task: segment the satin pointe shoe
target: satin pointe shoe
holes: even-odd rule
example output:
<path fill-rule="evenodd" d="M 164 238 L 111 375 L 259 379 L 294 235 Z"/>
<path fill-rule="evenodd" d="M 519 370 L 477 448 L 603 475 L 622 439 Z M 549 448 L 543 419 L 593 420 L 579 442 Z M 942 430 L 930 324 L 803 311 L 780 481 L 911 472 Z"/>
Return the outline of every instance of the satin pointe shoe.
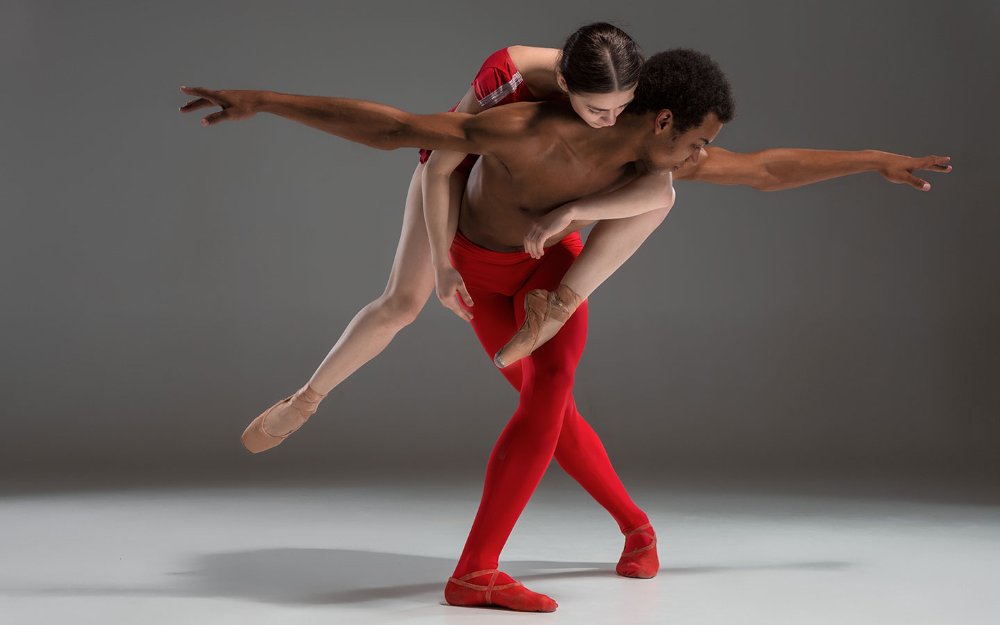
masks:
<path fill-rule="evenodd" d="M 252 453 L 258 453 L 272 448 L 280 444 L 289 436 L 300 428 L 316 410 L 320 402 L 326 396 L 312 389 L 308 383 L 293 394 L 275 403 L 252 421 L 242 434 L 241 441 L 244 447 Z M 294 411 L 297 416 L 295 420 L 299 421 L 298 425 L 289 431 L 282 433 L 271 432 L 267 427 L 266 421 L 269 416 L 274 414 L 278 411 L 290 411 Z"/>
<path fill-rule="evenodd" d="M 555 291 L 536 289 L 528 292 L 525 298 L 525 321 L 517 332 L 495 355 L 493 360 L 497 367 L 504 368 L 527 356 L 554 336 L 582 303 L 583 299 L 567 285 L 561 283 Z"/>
<path fill-rule="evenodd" d="M 649 522 L 624 533 L 626 539 L 625 547 L 616 568 L 616 573 L 621 576 L 646 579 L 654 577 L 659 569 L 659 562 L 657 552 L 657 540 L 655 532 Z M 636 543 L 628 539 L 634 535 L 644 535 L 652 538 L 650 543 L 642 547 L 629 549 L 630 542 Z"/>
<path fill-rule="evenodd" d="M 451 577 L 446 585 L 444 594 L 447 602 L 453 606 L 476 607 L 501 607 L 516 611 L 529 612 L 554 612 L 558 604 L 548 596 L 531 591 L 505 573 L 500 572 L 497 568 L 469 573 L 458 578 Z M 475 584 L 468 580 L 489 575 L 487 584 Z"/>

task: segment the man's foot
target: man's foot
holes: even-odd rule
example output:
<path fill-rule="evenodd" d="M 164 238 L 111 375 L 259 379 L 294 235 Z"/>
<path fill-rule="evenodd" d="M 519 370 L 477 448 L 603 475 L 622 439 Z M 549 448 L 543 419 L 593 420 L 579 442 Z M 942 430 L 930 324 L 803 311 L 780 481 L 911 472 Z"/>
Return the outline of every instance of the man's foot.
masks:
<path fill-rule="evenodd" d="M 625 547 L 616 568 L 617 575 L 635 578 L 653 578 L 659 570 L 659 563 L 656 546 L 657 542 L 655 532 L 650 524 L 646 523 L 625 533 Z"/>
<path fill-rule="evenodd" d="M 326 396 L 312 389 L 308 383 L 293 394 L 277 402 L 252 421 L 242 434 L 241 441 L 245 448 L 252 453 L 258 453 L 276 446 L 301 427 L 316 410 L 320 402 Z"/>
<path fill-rule="evenodd" d="M 509 341 L 494 355 L 494 363 L 502 369 L 527 356 L 558 333 L 558 332 L 583 301 L 581 297 L 567 285 L 561 283 L 555 291 L 547 291 L 540 289 L 532 290 L 526 295 L 525 302 L 526 317 L 521 327 Z"/>
<path fill-rule="evenodd" d="M 458 578 L 450 577 L 445 587 L 444 596 L 449 605 L 471 607 L 497 606 L 517 611 L 532 612 L 554 612 L 558 604 L 548 596 L 531 591 L 505 573 L 495 569 L 471 572 Z"/>

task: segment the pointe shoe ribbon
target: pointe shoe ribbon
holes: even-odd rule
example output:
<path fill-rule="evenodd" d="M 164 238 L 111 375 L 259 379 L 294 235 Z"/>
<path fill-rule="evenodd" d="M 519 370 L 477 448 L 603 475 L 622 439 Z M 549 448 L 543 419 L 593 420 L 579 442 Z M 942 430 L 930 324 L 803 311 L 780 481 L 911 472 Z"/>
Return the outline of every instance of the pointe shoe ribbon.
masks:
<path fill-rule="evenodd" d="M 242 444 L 249 452 L 258 453 L 270 449 L 280 444 L 289 436 L 300 428 L 316 410 L 320 402 L 326 396 L 311 388 L 308 383 L 296 392 L 275 403 L 252 421 L 246 428 L 241 437 Z M 275 434 L 268 431 L 265 426 L 265 421 L 269 415 L 278 410 L 286 408 L 294 409 L 301 416 L 301 422 L 298 426 L 283 434 Z"/>
<path fill-rule="evenodd" d="M 648 579 L 656 576 L 659 569 L 659 560 L 656 552 L 657 540 L 655 532 L 652 528 L 651 523 L 646 523 L 624 533 L 627 545 L 629 537 L 638 534 L 649 536 L 652 540 L 648 545 L 627 551 L 623 551 L 615 571 L 620 575 L 627 577 Z"/>
<path fill-rule="evenodd" d="M 583 301 L 582 297 L 566 284 L 560 284 L 555 291 L 536 289 L 528 292 L 524 303 L 526 315 L 524 323 L 510 340 L 493 356 L 496 367 L 503 368 L 531 354 L 535 349 L 557 333 Z M 554 332 L 551 324 L 546 337 L 539 341 L 541 333 L 546 321 L 551 321 L 555 324 Z"/>

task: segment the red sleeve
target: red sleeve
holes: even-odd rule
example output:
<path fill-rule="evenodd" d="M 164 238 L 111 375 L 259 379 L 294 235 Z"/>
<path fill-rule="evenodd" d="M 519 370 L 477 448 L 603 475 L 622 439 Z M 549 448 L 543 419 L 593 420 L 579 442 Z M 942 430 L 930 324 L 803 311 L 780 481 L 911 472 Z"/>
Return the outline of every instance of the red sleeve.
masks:
<path fill-rule="evenodd" d="M 505 104 L 516 99 L 515 95 L 520 89 L 523 83 L 521 75 L 514 64 L 506 47 L 490 55 L 483 64 L 472 83 L 474 93 L 481 107 L 488 108 L 501 104 Z"/>
<path fill-rule="evenodd" d="M 521 75 L 514 64 L 506 47 L 490 55 L 484 62 L 471 84 L 479 105 L 483 108 L 489 108 L 502 104 L 506 104 L 524 99 L 528 97 Z M 419 163 L 425 163 L 430 156 L 431 150 L 422 149 L 419 154 Z M 462 166 L 471 169 L 471 164 L 477 156 L 472 154 Z M 455 104 L 449 111 L 454 111 L 459 104 Z"/>

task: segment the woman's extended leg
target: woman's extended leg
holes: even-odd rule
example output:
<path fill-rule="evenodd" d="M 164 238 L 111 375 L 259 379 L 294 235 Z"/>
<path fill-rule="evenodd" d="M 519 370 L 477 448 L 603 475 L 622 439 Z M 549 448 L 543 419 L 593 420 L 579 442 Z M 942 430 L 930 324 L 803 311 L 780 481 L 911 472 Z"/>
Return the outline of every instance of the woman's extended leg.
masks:
<path fill-rule="evenodd" d="M 430 261 L 430 248 L 423 213 L 421 178 L 423 165 L 419 163 L 411 179 L 406 199 L 402 229 L 389 279 L 383 294 L 360 310 L 348 325 L 339 339 L 305 385 L 294 394 L 278 402 L 253 421 L 244 434 L 243 441 L 249 450 L 256 452 L 271 448 L 282 441 L 284 437 L 298 429 L 314 411 L 324 396 L 362 366 L 381 353 L 399 331 L 415 319 L 426 303 L 434 288 L 434 274 Z M 465 181 L 464 175 L 457 174 L 452 177 L 452 202 L 459 202 Z"/>
<path fill-rule="evenodd" d="M 564 276 L 561 284 L 567 286 L 578 298 L 566 303 L 566 312 L 570 313 L 633 255 L 653 231 L 664 221 L 670 209 L 665 208 L 627 218 L 602 221 L 595 225 L 588 237 L 583 251 Z M 562 322 L 555 319 L 543 319 L 538 322 L 531 316 L 497 353 L 495 361 L 508 366 L 523 358 L 552 338 L 562 326 Z"/>
<path fill-rule="evenodd" d="M 309 385 L 324 395 L 383 351 L 401 329 L 412 323 L 425 305 L 434 289 L 434 274 L 430 259 L 430 247 L 424 219 L 421 185 L 421 174 L 424 164 L 419 164 L 415 170 L 408 190 L 401 234 L 388 281 L 383 294 L 360 310 L 350 322 L 337 342 L 310 378 Z"/>

